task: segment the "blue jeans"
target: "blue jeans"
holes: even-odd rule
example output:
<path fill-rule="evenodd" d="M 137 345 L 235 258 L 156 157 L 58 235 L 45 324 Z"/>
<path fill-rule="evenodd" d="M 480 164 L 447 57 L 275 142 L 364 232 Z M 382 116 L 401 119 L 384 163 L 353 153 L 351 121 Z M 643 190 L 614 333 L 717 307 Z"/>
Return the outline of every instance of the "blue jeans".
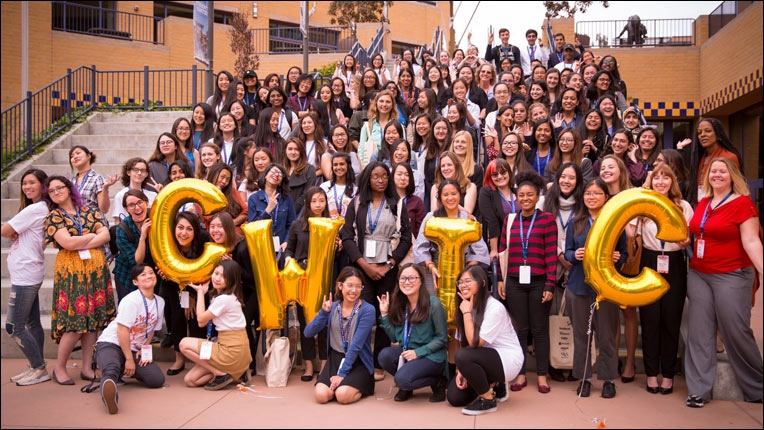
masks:
<path fill-rule="evenodd" d="M 11 285 L 11 292 L 9 298 L 6 330 L 10 337 L 15 340 L 28 360 L 32 368 L 37 369 L 46 365 L 43 356 L 44 332 L 41 324 L 39 294 L 38 295 L 42 283 L 30 286 Z"/>
<path fill-rule="evenodd" d="M 403 353 L 403 348 L 399 346 L 390 346 L 383 349 L 379 355 L 379 362 L 383 369 L 394 376 L 395 383 L 400 389 L 412 391 L 424 387 L 435 385 L 438 381 L 440 377 L 444 376 L 445 368 L 445 362 L 437 363 L 425 357 L 406 362 L 399 370 L 398 365 L 399 356 Z"/>

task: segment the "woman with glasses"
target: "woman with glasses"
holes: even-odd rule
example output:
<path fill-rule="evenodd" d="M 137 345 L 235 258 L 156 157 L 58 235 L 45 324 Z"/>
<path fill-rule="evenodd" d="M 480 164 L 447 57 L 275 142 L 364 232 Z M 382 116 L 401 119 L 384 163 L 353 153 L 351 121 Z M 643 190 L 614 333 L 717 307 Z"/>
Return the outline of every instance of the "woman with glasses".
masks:
<path fill-rule="evenodd" d="M 151 201 L 145 192 L 139 189 L 129 189 L 122 196 L 120 206 L 125 208 L 128 215 L 119 221 L 114 221 L 119 226 L 116 230 L 116 244 L 119 251 L 115 260 L 114 276 L 118 301 L 137 288 L 130 278 L 130 272 L 137 263 L 142 263 L 154 268 L 154 263 L 149 249 L 148 234 L 151 224 L 149 217 Z"/>
<path fill-rule="evenodd" d="M 285 250 L 287 245 L 287 234 L 296 217 L 295 208 L 289 188 L 284 182 L 288 172 L 283 166 L 274 163 L 268 166 L 258 180 L 258 185 L 260 189 L 250 196 L 248 203 L 248 222 L 271 219 L 273 237 L 279 240 L 274 242 L 275 251 L 279 254 Z"/>
<path fill-rule="evenodd" d="M 327 363 L 319 375 L 314 391 L 314 397 L 317 403 L 324 404 L 336 399 L 339 404 L 350 404 L 374 393 L 375 383 L 371 344 L 372 332 L 375 321 L 375 310 L 373 305 L 361 297 L 364 290 L 364 277 L 360 270 L 353 266 L 346 266 L 338 275 L 334 296 L 324 297 L 321 309 L 314 319 L 308 324 L 302 334 L 307 337 L 313 337 L 322 330 L 327 329 L 328 345 L 328 356 Z"/>
<path fill-rule="evenodd" d="M 166 185 L 171 181 L 169 177 L 169 165 L 177 160 L 182 160 L 190 164 L 190 162 L 184 153 L 182 148 L 176 136 L 169 132 L 164 132 L 158 137 L 156 146 L 154 151 L 148 160 L 148 166 L 150 173 L 150 185 L 158 193 Z M 200 155 L 201 162 L 204 163 L 204 156 Z"/>
<path fill-rule="evenodd" d="M 566 301 L 570 311 L 574 342 L 574 356 L 572 374 L 575 379 L 583 379 L 576 392 L 581 398 L 590 396 L 592 371 L 590 355 L 592 338 L 587 334 L 592 306 L 596 299 L 596 293 L 585 280 L 583 262 L 587 237 L 594 222 L 611 195 L 605 182 L 599 177 L 587 182 L 584 188 L 584 203 L 586 210 L 575 215 L 572 228 L 567 229 L 565 256 L 566 260 L 571 263 L 566 292 Z M 604 381 L 601 394 L 603 398 L 613 398 L 616 394 L 616 388 L 613 381 L 618 375 L 618 356 L 616 335 L 620 327 L 618 305 L 605 300 L 600 302 L 594 311 L 592 326 L 594 330 L 599 354 L 596 361 L 598 368 L 597 376 L 599 380 Z M 623 231 L 618 238 L 612 258 L 615 267 L 620 267 L 626 260 L 628 253 L 626 235 Z"/>
<path fill-rule="evenodd" d="M 340 234 L 345 252 L 352 264 L 363 272 L 364 283 L 368 288 L 363 294 L 363 298 L 370 303 L 376 303 L 375 297 L 393 291 L 397 279 L 398 265 L 406 256 L 411 245 L 411 237 L 410 224 L 407 210 L 398 210 L 398 205 L 404 204 L 398 197 L 389 169 L 383 162 L 371 162 L 362 172 L 358 186 L 358 193 L 347 209 L 345 216 L 345 223 L 341 229 Z M 375 330 L 374 355 L 375 380 L 382 380 L 385 374 L 378 360 L 379 352 L 385 347 L 390 345 L 390 340 L 383 330 Z M 400 239 L 396 249 L 392 248 L 391 239 L 395 234 Z"/>
<path fill-rule="evenodd" d="M 82 344 L 82 364 L 80 378 L 87 381 L 95 377 L 92 373 L 93 347 L 97 339 L 98 331 L 103 330 L 116 315 L 114 298 L 111 292 L 111 280 L 108 263 L 102 248 L 110 239 L 108 227 L 101 212 L 86 205 L 80 196 L 77 185 L 62 176 L 52 176 L 47 179 L 44 195 L 50 210 L 45 222 L 45 241 L 58 249 L 54 270 L 53 296 L 55 300 L 51 315 L 51 336 L 58 345 L 58 352 L 52 378 L 61 385 L 75 385 L 75 381 L 68 376 L 67 363 L 77 341 Z"/>
<path fill-rule="evenodd" d="M 195 149 L 191 123 L 186 117 L 182 117 L 175 120 L 171 129 L 171 133 L 175 135 L 178 139 L 178 142 L 187 158 L 188 158 L 193 169 L 195 168 L 195 164 L 199 157 L 198 149 Z"/>
<path fill-rule="evenodd" d="M 505 402 L 508 398 L 506 383 L 517 376 L 523 364 L 524 354 L 510 316 L 503 304 L 489 294 L 487 273 L 481 268 L 476 266 L 466 266 L 459 275 L 457 283 L 457 296 L 454 301 L 456 330 L 455 339 L 460 342 L 461 347 L 454 355 L 456 366 L 456 375 L 448 385 L 447 398 L 451 406 L 462 406 L 462 414 L 474 416 L 497 411 L 497 402 Z"/>
<path fill-rule="evenodd" d="M 560 167 L 564 163 L 573 163 L 578 165 L 582 171 L 584 181 L 588 181 L 593 175 L 591 159 L 585 157 L 581 135 L 576 128 L 565 128 L 558 136 L 557 144 L 552 159 L 546 166 L 544 170 L 544 180 L 551 186 L 555 176 Z"/>
<path fill-rule="evenodd" d="M 533 168 L 526 158 L 525 151 L 525 146 L 522 135 L 519 132 L 511 131 L 501 137 L 501 151 L 497 158 L 498 159 L 502 159 L 506 161 L 513 175 L 522 171 L 529 170 L 533 170 Z"/>
<path fill-rule="evenodd" d="M 421 266 L 410 263 L 402 266 L 398 280 L 398 284 L 391 295 L 387 293 L 378 297 L 380 312 L 380 327 L 384 329 L 390 339 L 399 345 L 387 347 L 380 352 L 379 360 L 384 370 L 392 374 L 399 389 L 393 400 L 401 402 L 412 398 L 414 390 L 428 386 L 432 388 L 433 394 L 429 397 L 430 402 L 440 402 L 445 401 L 446 380 L 445 375 L 448 339 L 446 313 L 440 300 L 422 288 L 425 272 Z"/>
<path fill-rule="evenodd" d="M 525 350 L 528 343 L 528 334 L 532 335 L 537 365 L 537 389 L 542 395 L 550 392 L 547 376 L 549 361 L 549 309 L 556 284 L 557 258 L 557 227 L 553 216 L 536 208 L 542 192 L 546 190 L 546 182 L 534 172 L 522 172 L 515 176 L 517 187 L 517 200 L 520 211 L 510 224 L 510 217 L 504 217 L 498 248 L 499 253 L 508 248 L 507 273 L 499 277 L 498 288 L 499 296 L 507 302 L 508 309 L 513 316 L 521 346 Z M 516 380 L 510 387 L 510 391 L 520 391 L 527 385 L 525 363 Z"/>
<path fill-rule="evenodd" d="M 508 213 L 516 213 L 521 209 L 513 191 L 514 185 L 513 179 L 514 175 L 507 161 L 499 158 L 489 163 L 486 169 L 486 173 L 478 199 L 478 204 L 487 235 L 490 250 L 489 255 L 490 261 L 498 257 L 498 246 L 502 223 Z"/>
<path fill-rule="evenodd" d="M 148 163 L 143 159 L 139 157 L 135 157 L 127 160 L 122 168 L 121 183 L 125 187 L 114 196 L 113 205 L 113 219 L 115 224 L 119 224 L 120 220 L 128 216 L 128 212 L 123 205 L 123 198 L 128 190 L 133 189 L 141 191 L 148 199 L 150 207 L 158 193 L 149 188 L 149 174 Z"/>
<path fill-rule="evenodd" d="M 627 89 L 626 84 L 621 78 L 616 59 L 610 55 L 605 55 L 601 60 L 599 64 L 599 68 L 606 71 L 610 72 L 613 79 L 614 85 L 617 91 L 621 92 L 626 99 L 627 95 Z"/>

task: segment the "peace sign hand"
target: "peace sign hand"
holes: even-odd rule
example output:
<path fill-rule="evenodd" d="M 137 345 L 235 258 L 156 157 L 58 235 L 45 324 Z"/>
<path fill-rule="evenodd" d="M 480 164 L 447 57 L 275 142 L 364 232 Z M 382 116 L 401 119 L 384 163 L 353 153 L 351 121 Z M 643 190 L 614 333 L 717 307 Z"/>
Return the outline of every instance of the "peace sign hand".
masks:
<path fill-rule="evenodd" d="M 149 180 L 149 185 L 150 185 L 155 189 L 158 194 L 164 186 L 164 185 L 157 182 L 153 177 L 150 177 Z"/>
<path fill-rule="evenodd" d="M 330 291 L 329 295 L 329 299 L 327 301 L 326 299 L 326 295 L 323 296 L 322 309 L 327 312 L 331 312 L 332 300 L 332 294 Z"/>

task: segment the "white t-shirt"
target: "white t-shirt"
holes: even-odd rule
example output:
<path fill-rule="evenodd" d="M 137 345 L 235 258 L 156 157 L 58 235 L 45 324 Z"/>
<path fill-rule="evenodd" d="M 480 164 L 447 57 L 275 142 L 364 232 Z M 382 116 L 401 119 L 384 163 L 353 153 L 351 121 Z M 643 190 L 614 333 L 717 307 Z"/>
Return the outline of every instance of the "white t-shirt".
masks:
<path fill-rule="evenodd" d="M 499 301 L 490 296 L 486 304 L 485 312 L 479 335 L 485 342 L 485 347 L 493 349 L 497 351 L 501 359 L 506 382 L 510 381 L 517 377 L 524 361 L 524 355 L 517 336 L 506 308 Z"/>
<path fill-rule="evenodd" d="M 661 241 L 656 237 L 657 231 L 657 225 L 651 219 L 644 217 L 641 224 L 640 231 L 642 235 L 644 249 L 661 252 Z M 690 204 L 686 200 L 681 200 L 681 207 L 685 220 L 687 226 L 693 216 L 694 212 Z M 676 242 L 665 242 L 663 249 L 662 251 L 669 252 L 681 250 Z M 637 220 L 640 218 L 634 218 L 629 222 L 635 229 L 637 226 Z"/>
<path fill-rule="evenodd" d="M 348 197 L 345 193 L 346 189 L 346 185 L 332 185 L 330 181 L 325 181 L 319 186 L 327 195 L 327 204 L 331 218 L 334 219 L 340 217 L 344 219 L 348 206 L 352 200 L 352 197 Z M 354 197 L 357 193 L 357 186 L 354 185 L 353 192 Z M 342 206 L 338 209 L 338 203 Z"/>
<path fill-rule="evenodd" d="M 125 208 L 122 205 L 123 198 L 126 192 L 131 188 L 125 187 L 116 194 L 113 201 L 112 207 L 113 209 L 112 214 L 112 218 L 119 218 L 120 220 L 125 218 L 129 215 Z M 148 197 L 149 201 L 149 208 L 151 207 L 155 198 L 157 194 L 155 191 L 145 189 L 140 190 Z"/>
<path fill-rule="evenodd" d="M 105 342 L 119 345 L 118 332 L 118 324 L 129 328 L 130 347 L 131 351 L 139 351 L 152 332 L 161 331 L 165 301 L 155 293 L 153 300 L 145 299 L 140 289 L 131 292 L 119 301 L 118 311 L 115 319 L 111 321 L 98 339 L 98 342 Z"/>
<path fill-rule="evenodd" d="M 41 284 L 45 277 L 45 268 L 44 255 L 45 245 L 44 241 L 45 223 L 49 209 L 43 200 L 26 207 L 7 222 L 18 235 L 18 239 L 12 243 L 7 261 L 12 285 L 27 286 Z"/>
<path fill-rule="evenodd" d="M 243 329 L 246 327 L 246 323 L 241 304 L 233 294 L 222 294 L 213 298 L 208 309 L 214 316 L 213 323 L 218 331 L 230 331 Z"/>

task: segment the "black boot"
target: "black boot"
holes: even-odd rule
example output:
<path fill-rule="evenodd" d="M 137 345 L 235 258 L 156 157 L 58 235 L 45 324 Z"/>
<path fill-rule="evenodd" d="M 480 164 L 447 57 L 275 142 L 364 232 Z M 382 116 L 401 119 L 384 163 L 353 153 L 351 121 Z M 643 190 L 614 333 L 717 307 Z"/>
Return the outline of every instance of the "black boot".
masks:
<path fill-rule="evenodd" d="M 445 377 L 441 376 L 436 384 L 431 386 L 433 393 L 429 398 L 429 402 L 442 402 L 446 400 L 446 389 L 447 381 Z"/>

